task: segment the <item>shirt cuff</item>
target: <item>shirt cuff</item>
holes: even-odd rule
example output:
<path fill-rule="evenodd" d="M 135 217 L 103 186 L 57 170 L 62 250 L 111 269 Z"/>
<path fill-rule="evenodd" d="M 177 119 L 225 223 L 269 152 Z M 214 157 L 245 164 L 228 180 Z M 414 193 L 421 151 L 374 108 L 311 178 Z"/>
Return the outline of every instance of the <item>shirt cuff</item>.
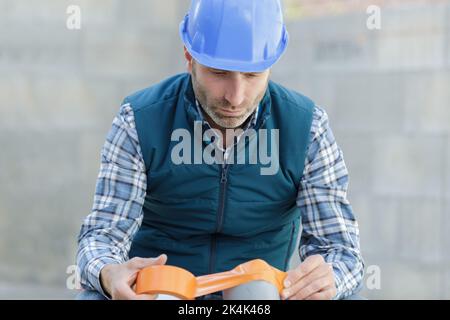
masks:
<path fill-rule="evenodd" d="M 89 282 L 92 287 L 106 298 L 111 300 L 111 296 L 105 292 L 101 284 L 100 277 L 100 273 L 103 268 L 104 267 L 109 264 L 118 264 L 122 263 L 121 261 L 115 258 L 111 257 L 100 257 L 92 261 L 88 267 L 89 273 Z"/>
<path fill-rule="evenodd" d="M 335 278 L 336 295 L 331 299 L 336 300 L 338 300 L 342 298 L 345 294 L 345 288 L 343 285 L 342 272 L 338 266 L 336 266 L 333 262 L 334 280 Z"/>
<path fill-rule="evenodd" d="M 358 282 L 360 286 L 361 284 L 358 276 L 350 274 L 350 272 L 346 273 L 342 270 L 343 266 L 340 266 L 340 262 L 336 263 L 332 263 L 333 267 L 335 282 L 337 292 L 333 300 L 338 300 L 346 298 L 351 295 L 355 293 L 358 288 Z"/>

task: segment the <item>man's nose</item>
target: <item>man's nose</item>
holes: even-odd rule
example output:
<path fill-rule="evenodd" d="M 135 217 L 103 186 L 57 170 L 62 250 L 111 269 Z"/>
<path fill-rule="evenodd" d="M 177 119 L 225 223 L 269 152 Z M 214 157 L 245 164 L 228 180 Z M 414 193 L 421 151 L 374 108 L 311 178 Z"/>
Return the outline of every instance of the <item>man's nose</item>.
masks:
<path fill-rule="evenodd" d="M 225 98 L 229 103 L 232 106 L 238 107 L 239 106 L 244 102 L 245 98 L 245 84 L 240 75 L 238 75 L 233 77 L 229 81 L 227 85 L 227 89 L 226 91 Z"/>

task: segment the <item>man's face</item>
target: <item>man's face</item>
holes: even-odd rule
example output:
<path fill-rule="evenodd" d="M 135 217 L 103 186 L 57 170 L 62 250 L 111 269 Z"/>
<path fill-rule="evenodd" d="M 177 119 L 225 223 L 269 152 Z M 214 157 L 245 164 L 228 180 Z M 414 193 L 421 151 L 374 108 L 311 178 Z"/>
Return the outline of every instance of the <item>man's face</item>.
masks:
<path fill-rule="evenodd" d="M 191 58 L 190 62 L 188 58 L 188 68 L 192 76 L 193 87 L 196 97 L 202 106 L 208 117 L 215 122 L 215 124 L 224 129 L 231 128 L 237 128 L 241 126 L 257 108 L 265 93 L 267 88 L 270 72 L 269 70 L 259 73 L 251 73 L 233 72 L 209 68 L 196 62 Z"/>

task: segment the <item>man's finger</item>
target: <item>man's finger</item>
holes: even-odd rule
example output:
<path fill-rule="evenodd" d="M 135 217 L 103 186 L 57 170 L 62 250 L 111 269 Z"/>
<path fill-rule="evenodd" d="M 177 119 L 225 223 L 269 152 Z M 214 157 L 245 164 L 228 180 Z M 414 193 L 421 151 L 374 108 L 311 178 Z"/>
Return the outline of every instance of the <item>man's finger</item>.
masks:
<path fill-rule="evenodd" d="M 167 261 L 167 255 L 163 254 L 156 258 L 134 258 L 129 261 L 131 269 L 134 270 L 129 276 L 127 283 L 134 293 L 137 276 L 139 271 L 144 268 L 153 265 L 162 265 L 166 263 Z"/>
<path fill-rule="evenodd" d="M 330 273 L 330 266 L 327 264 L 322 264 L 321 266 L 317 267 L 314 271 L 299 279 L 296 283 L 292 284 L 289 288 L 284 289 L 282 293 L 282 297 L 283 299 L 287 299 L 289 298 L 305 287 L 311 283 L 316 279 L 321 278 L 325 276 Z"/>
<path fill-rule="evenodd" d="M 136 294 L 128 285 L 124 284 L 123 284 L 115 290 L 115 294 L 113 297 L 113 299 L 118 300 L 131 300 L 136 299 Z"/>
<path fill-rule="evenodd" d="M 334 287 L 330 287 L 330 288 L 322 290 L 322 291 L 316 293 L 309 296 L 306 300 L 331 300 L 336 294 L 336 290 Z"/>
<path fill-rule="evenodd" d="M 302 300 L 306 299 L 312 295 L 321 291 L 322 291 L 332 285 L 331 281 L 330 276 L 326 276 L 321 278 L 316 279 L 305 287 L 300 290 L 294 295 L 289 298 L 289 300 Z"/>
<path fill-rule="evenodd" d="M 288 288 L 305 276 L 312 272 L 315 269 L 324 263 L 324 258 L 320 255 L 314 255 L 308 257 L 296 268 L 292 270 L 288 271 L 284 284 L 285 288 Z"/>
<path fill-rule="evenodd" d="M 157 298 L 157 295 L 145 294 L 141 294 L 137 295 L 131 288 L 125 285 L 118 290 L 117 293 L 118 296 L 114 299 L 125 300 L 153 300 Z"/>
<path fill-rule="evenodd" d="M 130 267 L 133 269 L 139 270 L 152 265 L 162 265 L 166 263 L 167 261 L 167 255 L 163 254 L 155 258 L 143 258 L 137 257 L 133 258 L 128 262 Z"/>

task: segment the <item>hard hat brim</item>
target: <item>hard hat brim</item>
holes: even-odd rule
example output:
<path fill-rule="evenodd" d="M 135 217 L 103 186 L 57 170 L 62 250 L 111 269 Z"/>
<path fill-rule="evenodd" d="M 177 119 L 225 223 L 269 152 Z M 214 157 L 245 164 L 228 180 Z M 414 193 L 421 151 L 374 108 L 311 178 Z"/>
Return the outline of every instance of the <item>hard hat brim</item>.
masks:
<path fill-rule="evenodd" d="M 180 36 L 187 50 L 196 61 L 205 66 L 212 68 L 229 71 L 246 72 L 262 72 L 270 68 L 279 60 L 286 50 L 289 42 L 289 35 L 284 25 L 283 27 L 281 40 L 275 55 L 265 60 L 256 61 L 254 60 L 247 61 L 239 60 L 230 60 L 222 59 L 205 54 L 197 52 L 193 49 L 191 41 L 187 31 L 187 25 L 189 17 L 187 14 L 184 19 L 180 24 L 179 29 Z"/>

